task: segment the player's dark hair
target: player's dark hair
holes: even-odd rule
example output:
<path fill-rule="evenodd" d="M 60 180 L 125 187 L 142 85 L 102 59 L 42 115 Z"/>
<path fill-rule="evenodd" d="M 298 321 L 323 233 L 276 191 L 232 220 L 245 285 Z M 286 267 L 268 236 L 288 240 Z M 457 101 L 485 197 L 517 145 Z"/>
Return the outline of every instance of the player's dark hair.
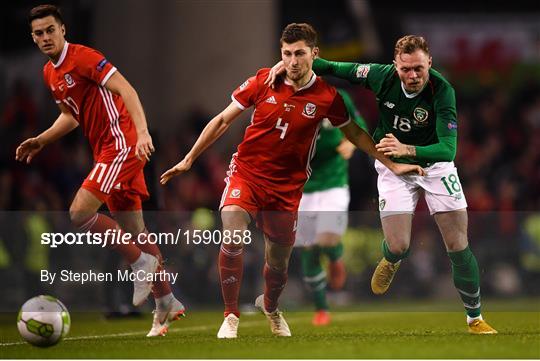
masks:
<path fill-rule="evenodd" d="M 394 53 L 394 58 L 400 54 L 412 54 L 417 50 L 421 50 L 425 52 L 425 53 L 429 55 L 429 48 L 426 40 L 422 36 L 410 35 L 406 35 L 399 39 L 396 43 Z"/>
<path fill-rule="evenodd" d="M 294 43 L 298 41 L 305 41 L 306 45 L 312 48 L 316 47 L 318 42 L 317 32 L 315 30 L 310 24 L 304 23 L 292 23 L 287 25 L 283 31 L 280 41 L 281 46 L 284 43 L 290 44 Z"/>
<path fill-rule="evenodd" d="M 53 16 L 60 25 L 63 25 L 64 23 L 60 10 L 57 6 L 48 4 L 40 5 L 35 7 L 31 9 L 28 18 L 28 20 L 30 27 L 33 20 L 44 18 L 48 16 Z"/>

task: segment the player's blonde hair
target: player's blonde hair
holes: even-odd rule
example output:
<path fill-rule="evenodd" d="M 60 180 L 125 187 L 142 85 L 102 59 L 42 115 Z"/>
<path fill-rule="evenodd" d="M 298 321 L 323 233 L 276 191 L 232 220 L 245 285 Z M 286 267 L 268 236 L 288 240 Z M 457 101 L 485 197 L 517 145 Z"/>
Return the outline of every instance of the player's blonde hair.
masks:
<path fill-rule="evenodd" d="M 418 50 L 423 50 L 426 54 L 430 55 L 429 48 L 427 42 L 424 37 L 420 36 L 412 35 L 406 35 L 397 40 L 395 47 L 394 54 L 394 58 L 401 54 L 411 54 Z"/>

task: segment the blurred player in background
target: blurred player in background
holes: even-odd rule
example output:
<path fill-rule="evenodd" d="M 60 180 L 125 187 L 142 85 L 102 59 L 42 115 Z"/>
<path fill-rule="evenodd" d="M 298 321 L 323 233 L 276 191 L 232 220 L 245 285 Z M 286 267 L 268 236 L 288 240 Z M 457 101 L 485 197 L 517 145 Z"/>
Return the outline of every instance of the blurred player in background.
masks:
<path fill-rule="evenodd" d="M 109 246 L 121 254 L 130 265 L 133 271 L 139 274 L 153 274 L 162 271 L 162 257 L 157 245 L 144 242 L 147 231 L 142 214 L 142 201 L 149 197 L 144 178 L 143 168 L 154 149 L 142 105 L 134 88 L 100 52 L 85 46 L 68 43 L 65 39 L 65 26 L 59 9 L 53 5 L 40 5 L 30 10 L 29 19 L 33 41 L 49 59 L 43 70 L 45 83 L 52 93 L 61 113 L 52 126 L 34 138 L 27 139 L 16 149 L 16 159 L 29 163 L 46 145 L 59 139 L 80 125 L 92 148 L 95 164 L 78 191 L 70 207 L 71 222 L 82 232 L 102 233 L 119 228 L 132 235 L 132 240 L 142 239 L 143 243 L 114 244 Z M 169 323 L 184 314 L 184 306 L 175 298 L 167 281 L 158 279 L 153 283 L 145 280 L 134 280 L 133 304 L 137 306 L 144 303 L 149 293 L 153 292 L 156 303 L 153 326 L 148 336 L 165 335 Z M 97 212 L 104 202 L 117 221 Z"/>
<path fill-rule="evenodd" d="M 193 163 L 207 147 L 227 131 L 233 121 L 247 108 L 254 106 L 251 123 L 247 128 L 243 140 L 232 158 L 220 207 L 224 233 L 245 232 L 252 217 L 265 236 L 264 294 L 256 299 L 255 304 L 269 320 L 272 333 L 279 336 L 291 336 L 290 330 L 278 307 L 278 300 L 287 281 L 288 263 L 295 239 L 297 212 L 303 187 L 311 172 L 309 164 L 322 120 L 327 117 L 333 126 L 339 127 L 351 142 L 399 174 L 410 172 L 422 173 L 423 169 L 416 165 L 394 163 L 381 153 L 377 152 L 372 138 L 355 123 L 350 121 L 343 100 L 336 90 L 315 75 L 311 68 L 314 60 L 318 53 L 316 32 L 309 24 L 289 24 L 284 30 L 280 39 L 282 56 L 286 69 L 285 81 L 278 84 L 274 90 L 263 84 L 271 69 L 261 69 L 234 91 L 231 104 L 209 122 L 188 154 L 176 165 L 162 174 L 161 183 L 166 184 L 169 179 L 190 169 Z M 236 338 L 239 322 L 238 298 L 242 276 L 242 262 L 243 242 L 222 242 L 219 257 L 220 280 L 225 307 L 224 320 L 217 334 L 217 338 Z"/>
<path fill-rule="evenodd" d="M 423 191 L 429 208 L 439 228 L 451 262 L 454 284 L 465 306 L 469 333 L 477 334 L 494 334 L 498 332 L 483 320 L 481 313 L 479 268 L 475 257 L 469 248 L 467 232 L 468 225 L 467 206 L 454 162 L 457 145 L 457 115 L 454 89 L 442 75 L 432 68 L 432 60 L 427 43 L 422 36 L 407 35 L 398 40 L 395 45 L 393 64 L 365 64 L 334 62 L 318 59 L 314 62 L 314 69 L 323 75 L 332 75 L 366 87 L 376 94 L 379 110 L 379 120 L 374 136 L 378 151 L 401 163 L 419 165 L 426 168 L 427 177 L 411 175 L 400 176 L 393 174 L 377 161 L 375 165 L 378 173 L 379 206 L 382 226 L 385 238 L 382 243 L 383 256 L 373 275 L 371 284 L 374 294 L 382 294 L 386 292 L 401 262 L 408 254 L 411 236 L 412 219 L 419 197 Z M 271 84 L 275 73 L 282 71 L 283 65 L 277 63 L 267 81 Z"/>
<path fill-rule="evenodd" d="M 346 278 L 346 270 L 342 259 L 343 251 L 342 237 L 347 228 L 350 193 L 348 183 L 348 161 L 352 156 L 356 147 L 344 137 L 343 133 L 324 119 L 316 145 L 316 152 L 310 164 L 312 173 L 308 181 L 305 185 L 299 208 L 298 224 L 295 246 L 302 247 L 301 252 L 302 269 L 305 282 L 310 290 L 316 310 L 312 323 L 316 326 L 321 326 L 329 324 L 331 320 L 326 296 L 327 288 L 327 276 L 322 266 L 322 255 L 329 259 L 328 278 L 330 288 L 336 290 L 343 288 Z M 368 131 L 366 123 L 357 110 L 351 97 L 342 89 L 337 90 L 343 98 L 349 117 L 365 131 Z"/>

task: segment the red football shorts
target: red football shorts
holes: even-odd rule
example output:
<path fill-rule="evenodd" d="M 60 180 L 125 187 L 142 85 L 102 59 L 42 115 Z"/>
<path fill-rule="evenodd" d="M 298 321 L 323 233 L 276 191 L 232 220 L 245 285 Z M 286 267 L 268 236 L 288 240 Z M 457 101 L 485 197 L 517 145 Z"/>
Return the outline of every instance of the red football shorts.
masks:
<path fill-rule="evenodd" d="M 129 147 L 116 153 L 100 155 L 95 163 L 94 167 L 84 181 L 82 187 L 90 192 L 107 205 L 110 211 L 127 211 L 142 210 L 142 201 L 149 199 L 149 194 L 145 182 L 143 170 L 146 161 L 140 160 L 135 156 L 134 147 Z"/>
<path fill-rule="evenodd" d="M 300 192 L 277 192 L 267 187 L 262 186 L 249 181 L 236 174 L 225 179 L 226 185 L 220 204 L 220 211 L 224 206 L 231 205 L 236 205 L 246 210 L 256 222 L 257 227 L 267 236 L 269 240 L 278 244 L 289 246 L 293 245 L 295 241 L 295 237 L 298 213 L 298 208 L 302 193 Z"/>

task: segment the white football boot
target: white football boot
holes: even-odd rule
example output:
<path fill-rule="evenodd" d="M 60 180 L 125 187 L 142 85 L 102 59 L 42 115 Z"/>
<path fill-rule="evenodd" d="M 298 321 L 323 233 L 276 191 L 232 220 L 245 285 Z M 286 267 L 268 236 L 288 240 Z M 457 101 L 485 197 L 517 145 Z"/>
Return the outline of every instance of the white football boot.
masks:
<path fill-rule="evenodd" d="M 149 332 L 146 336 L 148 337 L 165 336 L 168 331 L 170 323 L 171 323 L 177 320 L 181 317 L 185 317 L 185 307 L 180 301 L 174 298 L 164 310 L 159 310 L 157 307 L 153 312 L 154 316 L 151 330 Z"/>
<path fill-rule="evenodd" d="M 270 324 L 271 332 L 275 335 L 283 337 L 291 337 L 291 332 L 287 323 L 283 316 L 282 312 L 277 309 L 270 313 L 266 312 L 264 305 L 264 295 L 259 295 L 255 301 L 255 307 L 259 308 L 269 321 Z"/>
<path fill-rule="evenodd" d="M 142 252 L 140 258 L 136 262 L 131 265 L 132 270 L 136 275 L 134 282 L 134 290 L 132 302 L 134 306 L 139 306 L 143 304 L 146 300 L 152 289 L 152 281 L 147 281 L 147 275 L 155 273 L 159 265 L 158 259 L 152 255 Z"/>
<path fill-rule="evenodd" d="M 225 317 L 223 322 L 217 334 L 217 338 L 221 339 L 228 338 L 237 338 L 237 334 L 239 322 L 239 319 L 235 314 L 231 313 Z"/>

